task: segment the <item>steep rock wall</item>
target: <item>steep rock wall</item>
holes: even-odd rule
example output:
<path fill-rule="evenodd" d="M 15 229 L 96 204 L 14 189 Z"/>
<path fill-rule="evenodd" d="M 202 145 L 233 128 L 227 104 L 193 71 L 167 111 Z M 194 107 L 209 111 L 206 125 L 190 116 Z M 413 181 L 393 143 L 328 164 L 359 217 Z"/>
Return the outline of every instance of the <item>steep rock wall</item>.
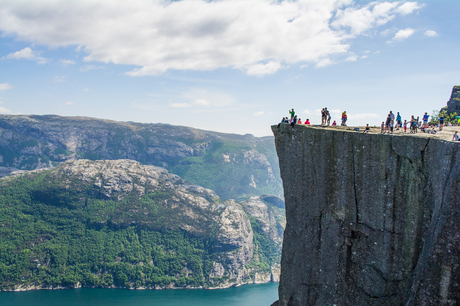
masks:
<path fill-rule="evenodd" d="M 284 184 L 287 223 L 284 235 L 279 292 L 279 305 L 457 305 L 460 301 L 460 146 L 456 143 L 420 137 L 365 134 L 334 129 L 282 125 L 272 127 L 280 163 L 281 176 Z"/>

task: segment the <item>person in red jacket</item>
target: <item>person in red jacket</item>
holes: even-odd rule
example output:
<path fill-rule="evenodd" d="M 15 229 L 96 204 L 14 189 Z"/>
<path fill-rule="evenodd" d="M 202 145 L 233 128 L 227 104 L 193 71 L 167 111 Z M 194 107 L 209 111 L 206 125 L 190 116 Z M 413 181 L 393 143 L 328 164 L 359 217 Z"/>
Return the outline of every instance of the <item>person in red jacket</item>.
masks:
<path fill-rule="evenodd" d="M 306 125 L 310 125 L 310 123 L 309 119 L 306 119 L 306 120 L 304 124 Z"/>

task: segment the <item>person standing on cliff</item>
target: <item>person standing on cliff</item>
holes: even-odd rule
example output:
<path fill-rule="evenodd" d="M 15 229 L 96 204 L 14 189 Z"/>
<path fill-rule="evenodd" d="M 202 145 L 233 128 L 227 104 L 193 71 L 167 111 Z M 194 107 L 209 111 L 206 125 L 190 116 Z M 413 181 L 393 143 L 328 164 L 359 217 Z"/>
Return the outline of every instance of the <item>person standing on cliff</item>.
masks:
<path fill-rule="evenodd" d="M 331 125 L 330 124 L 331 119 L 331 115 L 329 110 L 327 110 L 327 115 L 326 113 L 327 117 L 327 126 Z"/>
<path fill-rule="evenodd" d="M 426 111 L 423 117 L 423 124 L 424 128 L 428 128 L 428 120 L 429 116 Z"/>
<path fill-rule="evenodd" d="M 292 108 L 293 109 L 289 111 L 291 118 L 290 122 L 292 123 L 293 119 L 294 119 L 295 113 L 294 109 Z"/>
<path fill-rule="evenodd" d="M 346 126 L 347 116 L 347 114 L 345 110 L 342 114 L 341 120 L 342 118 L 342 124 L 340 125 L 345 126 Z"/>
<path fill-rule="evenodd" d="M 399 112 L 397 112 L 396 121 L 397 122 L 396 125 L 398 131 L 402 126 L 402 120 L 401 116 Z"/>

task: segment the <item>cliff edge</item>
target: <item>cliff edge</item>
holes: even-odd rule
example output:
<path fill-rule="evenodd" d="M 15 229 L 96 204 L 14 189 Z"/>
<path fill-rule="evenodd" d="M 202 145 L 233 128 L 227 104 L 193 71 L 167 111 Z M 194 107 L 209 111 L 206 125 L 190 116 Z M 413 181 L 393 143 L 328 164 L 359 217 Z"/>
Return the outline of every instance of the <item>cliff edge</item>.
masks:
<path fill-rule="evenodd" d="M 284 235 L 278 305 L 457 305 L 460 301 L 460 213 L 460 147 L 457 143 L 431 138 L 356 133 L 342 130 L 314 127 L 281 125 L 272 127 L 284 186 L 287 224 Z"/>

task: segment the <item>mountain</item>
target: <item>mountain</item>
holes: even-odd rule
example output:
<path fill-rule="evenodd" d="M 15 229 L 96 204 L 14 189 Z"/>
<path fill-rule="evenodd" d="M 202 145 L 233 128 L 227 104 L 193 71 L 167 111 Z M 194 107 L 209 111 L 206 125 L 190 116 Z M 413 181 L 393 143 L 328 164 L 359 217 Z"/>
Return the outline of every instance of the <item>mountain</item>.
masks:
<path fill-rule="evenodd" d="M 277 207 L 282 204 L 272 196 L 253 196 L 244 201 L 222 200 L 213 191 L 190 183 L 160 167 L 145 165 L 133 160 L 105 160 L 93 161 L 83 159 L 65 161 L 55 168 L 13 173 L 0 179 L 0 290 L 23 290 L 45 288 L 105 287 L 136 288 L 221 288 L 251 282 L 267 282 L 278 278 L 282 235 L 284 228 L 284 209 Z M 9 142 L 25 134 L 36 134 L 38 140 L 29 146 L 19 143 L 24 148 L 19 158 L 45 151 L 57 159 L 60 155 L 38 130 L 28 130 L 22 132 L 2 131 L 3 136 L 10 134 Z M 80 140 L 70 139 L 66 144 L 77 153 L 81 144 Z M 109 152 L 107 147 L 96 152 Z M 92 139 L 93 146 L 100 142 Z M 170 146 L 180 147 L 176 142 Z M 43 158 L 37 157 L 42 164 Z"/>
<path fill-rule="evenodd" d="M 446 109 L 448 114 L 454 113 L 460 114 L 460 86 L 454 86 L 452 90 L 451 96 L 447 103 L 447 107 L 443 109 Z"/>
<path fill-rule="evenodd" d="M 130 122 L 120 122 L 83 117 L 63 117 L 51 115 L 42 116 L 8 115 L 0 115 L 0 167 L 0 173 L 6 174 L 15 169 L 30 170 L 55 166 L 64 161 L 75 159 L 105 160 L 129 159 L 138 161 L 143 164 L 160 166 L 190 182 L 212 190 L 223 199 L 243 199 L 250 195 L 272 194 L 279 197 L 283 196 L 282 185 L 279 173 L 278 159 L 275 150 L 273 137 L 258 138 L 251 135 L 226 134 L 166 124 L 145 124 Z"/>

